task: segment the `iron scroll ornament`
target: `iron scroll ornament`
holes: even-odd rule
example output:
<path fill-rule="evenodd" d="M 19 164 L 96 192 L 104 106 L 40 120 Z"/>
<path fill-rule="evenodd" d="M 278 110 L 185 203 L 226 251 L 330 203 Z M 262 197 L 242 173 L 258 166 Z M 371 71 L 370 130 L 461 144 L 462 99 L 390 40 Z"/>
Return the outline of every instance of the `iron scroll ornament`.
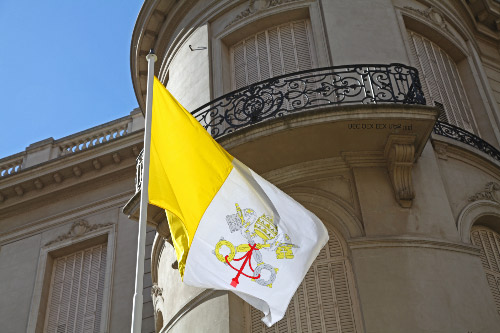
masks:
<path fill-rule="evenodd" d="M 193 116 L 207 129 L 214 138 L 233 132 L 238 129 L 267 120 L 313 108 L 328 106 L 356 104 L 414 104 L 425 105 L 425 100 L 417 70 L 409 66 L 394 63 L 388 65 L 374 64 L 339 66 L 315 69 L 287 74 L 249 85 L 222 96 L 204 105 L 192 112 Z"/>

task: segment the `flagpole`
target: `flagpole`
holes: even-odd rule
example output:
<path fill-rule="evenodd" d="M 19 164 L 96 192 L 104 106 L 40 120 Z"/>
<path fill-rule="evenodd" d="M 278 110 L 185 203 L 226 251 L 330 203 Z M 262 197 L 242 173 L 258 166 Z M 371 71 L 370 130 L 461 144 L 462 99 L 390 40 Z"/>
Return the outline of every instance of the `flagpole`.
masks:
<path fill-rule="evenodd" d="M 143 294 L 144 261 L 145 255 L 145 245 L 147 218 L 148 195 L 150 150 L 151 132 L 151 117 L 154 77 L 154 65 L 157 58 L 152 49 L 146 57 L 148 64 L 147 91 L 146 100 L 145 123 L 142 176 L 140 209 L 138 238 L 136 267 L 135 286 L 135 292 L 133 302 L 133 311 L 132 318 L 131 333 L 140 333 L 142 324 Z"/>

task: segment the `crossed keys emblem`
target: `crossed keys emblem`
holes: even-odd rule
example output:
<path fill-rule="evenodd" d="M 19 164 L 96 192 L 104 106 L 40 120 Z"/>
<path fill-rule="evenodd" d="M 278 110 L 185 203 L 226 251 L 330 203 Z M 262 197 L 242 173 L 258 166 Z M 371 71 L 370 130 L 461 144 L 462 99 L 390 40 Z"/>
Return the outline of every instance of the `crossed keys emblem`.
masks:
<path fill-rule="evenodd" d="M 226 220 L 230 229 L 231 233 L 239 231 L 247 242 L 237 246 L 221 237 L 213 252 L 216 256 L 218 260 L 236 271 L 236 275 L 231 281 L 230 285 L 235 288 L 239 283 L 239 279 L 241 276 L 249 278 L 260 285 L 271 287 L 276 278 L 279 269 L 263 261 L 263 253 L 275 252 L 276 259 L 294 259 L 293 248 L 298 248 L 298 246 L 291 243 L 290 237 L 284 233 L 280 233 L 277 225 L 273 223 L 273 218 L 264 214 L 258 217 L 254 210 L 250 209 L 246 209 L 242 210 L 236 202 L 236 214 L 226 216 Z M 235 258 L 237 252 L 244 253 L 241 257 Z M 238 269 L 235 262 L 243 261 Z M 248 268 L 245 274 L 245 269 L 248 265 Z M 252 265 L 252 260 L 256 265 Z"/>

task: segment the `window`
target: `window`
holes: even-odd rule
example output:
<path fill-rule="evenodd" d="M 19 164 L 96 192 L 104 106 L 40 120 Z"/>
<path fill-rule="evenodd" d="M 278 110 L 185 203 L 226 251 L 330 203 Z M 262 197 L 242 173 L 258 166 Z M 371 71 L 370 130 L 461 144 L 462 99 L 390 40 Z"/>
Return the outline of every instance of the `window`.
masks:
<path fill-rule="evenodd" d="M 418 71 L 428 105 L 437 106 L 439 109 L 445 111 L 440 113 L 439 120 L 449 123 L 474 133 L 478 133 L 474 128 L 474 121 L 472 117 L 471 110 L 459 73 L 456 63 L 448 54 L 435 43 L 415 32 L 408 30 L 410 41 L 410 49 Z"/>
<path fill-rule="evenodd" d="M 238 89 L 269 78 L 313 68 L 312 42 L 311 31 L 309 20 L 301 20 L 273 27 L 251 36 L 237 43 L 231 47 L 232 79 L 232 85 L 233 89 Z"/>
<path fill-rule="evenodd" d="M 320 332 L 340 333 L 345 332 L 353 333 L 359 331 L 360 323 L 356 322 L 355 312 L 359 311 L 353 285 L 353 278 L 345 251 L 338 238 L 334 233 L 329 232 L 330 238 L 327 244 L 322 250 L 312 265 L 291 301 L 284 318 L 270 328 L 261 323 L 262 313 L 249 305 L 250 332 L 257 333 Z"/>
<path fill-rule="evenodd" d="M 500 314 L 500 235 L 488 228 L 480 226 L 478 227 L 473 227 L 471 233 L 471 239 L 473 244 L 481 248 L 480 257 L 483 267 L 485 271 L 488 284 L 490 288 L 499 314 Z"/>
<path fill-rule="evenodd" d="M 107 243 L 94 246 L 54 259 L 53 263 L 47 311 L 44 332 L 100 332 L 106 265 Z"/>

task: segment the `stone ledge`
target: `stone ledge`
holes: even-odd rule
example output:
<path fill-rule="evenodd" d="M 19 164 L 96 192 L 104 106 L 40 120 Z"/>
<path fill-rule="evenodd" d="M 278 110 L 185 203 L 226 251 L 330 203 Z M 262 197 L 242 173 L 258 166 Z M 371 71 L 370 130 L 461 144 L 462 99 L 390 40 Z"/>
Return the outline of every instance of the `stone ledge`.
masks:
<path fill-rule="evenodd" d="M 368 249 L 394 247 L 407 247 L 428 248 L 459 252 L 479 256 L 480 254 L 480 248 L 470 244 L 455 242 L 438 240 L 429 238 L 407 237 L 393 237 L 381 238 L 376 237 L 374 238 L 357 238 L 349 240 L 348 243 L 350 249 Z"/>

